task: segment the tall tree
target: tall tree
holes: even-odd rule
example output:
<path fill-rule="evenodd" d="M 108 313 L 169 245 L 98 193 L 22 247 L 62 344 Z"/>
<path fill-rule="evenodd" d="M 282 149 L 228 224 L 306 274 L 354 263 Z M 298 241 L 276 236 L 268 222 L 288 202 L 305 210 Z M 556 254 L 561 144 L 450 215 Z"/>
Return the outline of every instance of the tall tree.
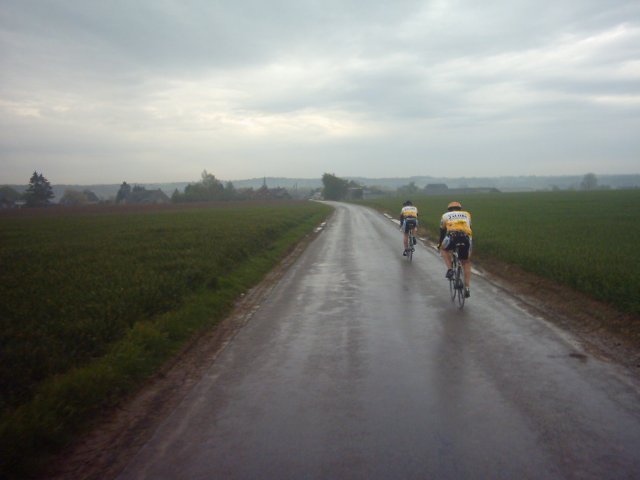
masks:
<path fill-rule="evenodd" d="M 54 194 L 51 186 L 48 180 L 44 177 L 42 173 L 38 174 L 35 170 L 31 177 L 29 185 L 24 194 L 24 198 L 27 206 L 32 207 L 41 206 L 45 206 L 49 204 L 49 200 L 54 197 Z"/>
<path fill-rule="evenodd" d="M 131 187 L 127 182 L 123 181 L 117 193 L 116 198 L 116 203 L 120 203 L 124 202 L 128 200 L 131 194 Z"/>
<path fill-rule="evenodd" d="M 583 178 L 580 185 L 581 189 L 586 190 L 593 190 L 597 188 L 598 181 L 596 175 L 593 173 L 587 173 Z"/>
<path fill-rule="evenodd" d="M 213 175 L 204 170 L 201 175 L 202 181 L 202 185 L 205 191 L 205 196 L 207 200 L 217 200 L 222 198 L 224 190 L 223 184 Z"/>
<path fill-rule="evenodd" d="M 322 178 L 323 186 L 324 186 L 323 193 L 324 198 L 330 200 L 340 200 L 346 197 L 349 184 L 349 182 L 332 174 L 325 173 Z"/>
<path fill-rule="evenodd" d="M 201 175 L 201 181 L 196 183 L 190 184 L 185 187 L 184 194 L 176 194 L 175 191 L 172 199 L 175 202 L 196 202 L 218 200 L 224 199 L 225 189 L 222 183 L 213 175 L 204 170 Z"/>

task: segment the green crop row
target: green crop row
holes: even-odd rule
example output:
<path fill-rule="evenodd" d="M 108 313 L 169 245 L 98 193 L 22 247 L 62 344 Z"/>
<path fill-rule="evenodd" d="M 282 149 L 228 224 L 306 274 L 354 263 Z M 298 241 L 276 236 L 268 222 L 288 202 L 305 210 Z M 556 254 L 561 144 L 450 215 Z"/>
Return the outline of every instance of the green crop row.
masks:
<path fill-rule="evenodd" d="M 640 313 L 640 258 L 636 255 L 637 239 L 640 235 L 640 190 L 613 190 L 609 191 L 544 192 L 479 194 L 457 196 L 422 196 L 412 199 L 419 209 L 421 225 L 426 226 L 430 237 L 437 239 L 439 232 L 439 219 L 450 201 L 460 201 L 465 209 L 472 213 L 474 238 L 474 255 L 478 258 L 496 258 L 519 266 L 528 271 L 559 281 L 602 301 L 608 302 L 623 311 L 636 314 Z M 381 198 L 362 202 L 398 216 L 404 198 Z"/>
<path fill-rule="evenodd" d="M 308 234 L 332 209 L 310 201 L 264 205 L 230 204 L 224 207 L 197 208 L 158 212 L 80 215 L 0 216 L 0 408 L 0 447 L 10 448 L 22 461 L 61 442 L 99 408 L 116 401 L 175 352 L 194 333 L 215 323 L 228 311 L 237 295 L 257 282 L 293 244 Z M 5 459 L 0 476 L 21 470 L 20 459 Z"/>

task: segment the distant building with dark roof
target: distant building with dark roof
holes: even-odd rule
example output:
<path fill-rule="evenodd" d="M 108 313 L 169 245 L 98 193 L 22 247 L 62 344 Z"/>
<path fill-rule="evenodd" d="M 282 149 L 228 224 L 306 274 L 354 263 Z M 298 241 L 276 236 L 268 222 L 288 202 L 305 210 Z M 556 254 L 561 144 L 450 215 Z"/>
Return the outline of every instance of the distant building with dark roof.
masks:
<path fill-rule="evenodd" d="M 430 194 L 447 193 L 448 189 L 447 185 L 443 183 L 439 183 L 437 184 L 427 184 L 424 189 L 426 194 Z"/>

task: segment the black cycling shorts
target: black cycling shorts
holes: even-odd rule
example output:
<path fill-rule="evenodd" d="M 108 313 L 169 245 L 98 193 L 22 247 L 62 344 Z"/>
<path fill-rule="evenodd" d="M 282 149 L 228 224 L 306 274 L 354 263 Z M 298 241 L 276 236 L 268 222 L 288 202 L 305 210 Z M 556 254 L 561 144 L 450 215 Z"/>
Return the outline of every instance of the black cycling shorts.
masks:
<path fill-rule="evenodd" d="M 472 246 L 472 239 L 466 234 L 459 232 L 453 232 L 446 235 L 443 241 L 441 246 L 444 250 L 449 251 L 453 250 L 456 245 L 458 246 L 458 255 L 461 260 L 467 260 L 471 252 Z"/>
<path fill-rule="evenodd" d="M 418 223 L 416 218 L 408 218 L 404 220 L 404 231 L 405 233 L 409 233 L 409 231 L 414 229 L 416 228 Z"/>

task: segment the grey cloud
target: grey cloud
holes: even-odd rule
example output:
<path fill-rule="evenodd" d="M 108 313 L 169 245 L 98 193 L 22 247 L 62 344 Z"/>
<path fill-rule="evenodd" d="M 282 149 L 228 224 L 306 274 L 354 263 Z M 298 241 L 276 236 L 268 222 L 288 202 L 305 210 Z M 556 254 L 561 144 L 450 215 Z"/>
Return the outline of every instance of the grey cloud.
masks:
<path fill-rule="evenodd" d="M 400 141 L 403 155 L 418 160 L 427 152 L 440 159 L 474 157 L 481 150 L 488 156 L 510 156 L 523 149 L 547 157 L 610 151 L 625 161 L 639 150 L 633 131 L 638 125 L 640 3 L 626 0 L 572 0 L 557 2 L 487 0 L 380 1 L 300 0 L 174 1 L 2 0 L 0 11 L 0 124 L 12 137 L 0 139 L 0 168 L 8 155 L 53 156 L 138 158 L 145 155 L 168 159 L 182 151 L 197 164 L 202 158 L 232 158 L 234 152 L 249 159 L 306 157 L 305 145 L 313 141 L 319 159 L 335 156 L 345 166 L 350 154 L 357 159 L 375 159 L 383 169 L 384 159 L 397 154 Z M 253 121 L 262 129 L 275 117 L 295 123 L 300 112 L 327 118 L 329 123 L 343 119 L 378 129 L 365 140 L 329 136 L 320 143 L 314 135 L 282 133 L 249 136 L 241 140 Z M 613 41 L 589 44 L 586 39 L 624 28 L 625 32 Z M 221 146 L 219 129 L 235 127 L 233 139 Z M 360 160 L 353 168 L 367 166 Z M 459 144 L 461 134 L 469 141 Z"/>
<path fill-rule="evenodd" d="M 27 48 L 36 48 L 43 43 L 50 43 L 59 47 L 71 46 L 68 56 L 88 63 L 97 68 L 109 68 L 103 62 L 114 62 L 120 67 L 124 59 L 132 66 L 139 65 L 141 69 L 216 68 L 249 64 L 270 59 L 277 54 L 274 49 L 290 48 L 293 52 L 302 45 L 310 46 L 317 41 L 319 50 L 325 41 L 330 43 L 336 35 L 342 39 L 350 36 L 350 31 L 367 22 L 388 22 L 394 17 L 405 17 L 405 7 L 418 2 L 396 2 L 392 5 L 387 2 L 326 2 L 284 1 L 224 2 L 192 1 L 188 2 L 122 1 L 105 2 L 68 0 L 56 2 L 8 2 L 1 16 L 3 30 L 10 33 L 18 31 L 23 40 L 36 40 L 36 46 L 27 44 Z"/>

